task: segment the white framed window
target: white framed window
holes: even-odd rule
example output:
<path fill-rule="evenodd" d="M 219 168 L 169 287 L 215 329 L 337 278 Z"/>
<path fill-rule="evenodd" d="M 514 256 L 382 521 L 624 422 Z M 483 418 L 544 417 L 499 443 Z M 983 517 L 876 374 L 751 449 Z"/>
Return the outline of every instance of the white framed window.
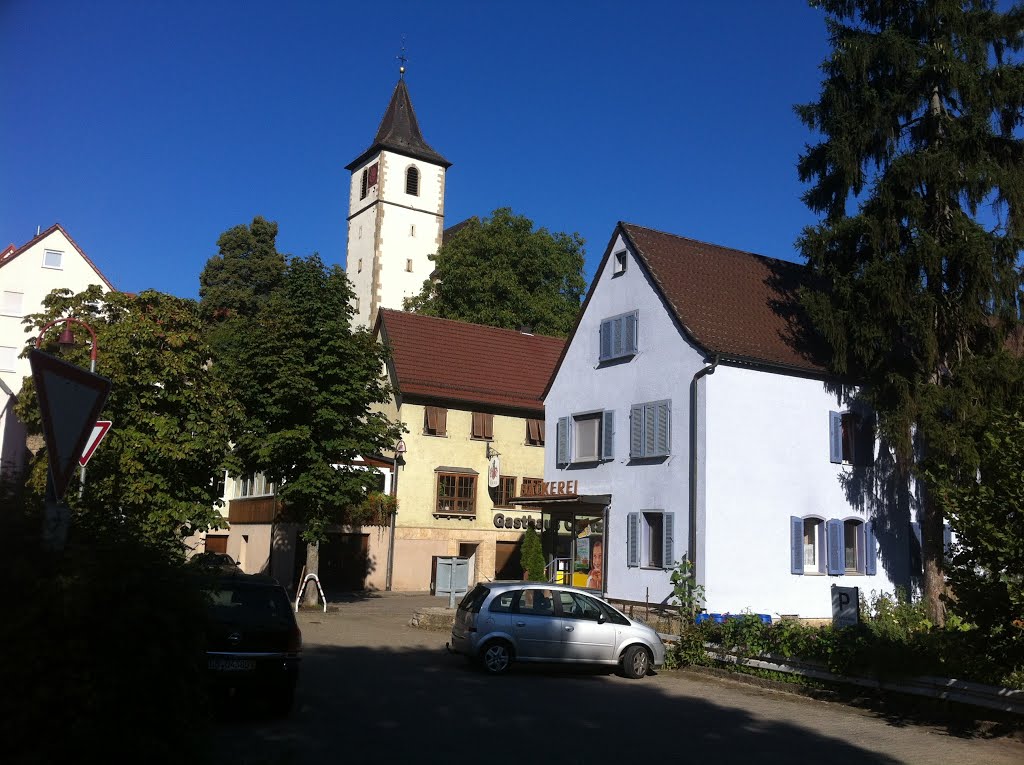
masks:
<path fill-rule="evenodd" d="M 556 463 L 561 467 L 574 463 L 596 462 L 614 458 L 614 412 L 605 410 L 580 413 L 560 418 L 557 425 Z"/>
<path fill-rule="evenodd" d="M 0 294 L 0 314 L 10 316 L 18 317 L 22 316 L 23 310 L 23 293 L 12 291 L 2 291 Z"/>
<path fill-rule="evenodd" d="M 836 464 L 843 464 L 857 466 L 868 466 L 873 464 L 874 440 L 874 428 L 871 418 L 851 411 L 836 412 L 832 411 L 829 416 L 830 461 Z"/>
<path fill-rule="evenodd" d="M 671 399 L 634 405 L 631 407 L 630 422 L 630 459 L 642 459 L 669 456 L 671 448 Z"/>
<path fill-rule="evenodd" d="M 18 349 L 14 347 L 0 346 L 0 371 L 14 372 L 17 358 Z"/>
<path fill-rule="evenodd" d="M 48 250 L 44 250 L 42 266 L 45 268 L 61 270 L 63 267 L 63 252 L 61 251 L 46 249 Z"/>
<path fill-rule="evenodd" d="M 826 558 L 826 534 L 824 518 L 813 517 L 791 517 L 791 574 L 823 574 L 827 573 Z"/>
<path fill-rule="evenodd" d="M 625 273 L 628 265 L 628 255 L 626 249 L 618 252 L 613 253 L 613 259 L 612 268 L 613 266 L 612 277 L 619 276 Z"/>
<path fill-rule="evenodd" d="M 599 361 L 603 362 L 632 356 L 637 353 L 638 319 L 638 310 L 606 319 L 601 322 L 599 332 Z"/>
<path fill-rule="evenodd" d="M 671 569 L 675 563 L 674 540 L 674 513 L 661 510 L 644 510 L 627 514 L 627 566 L 648 568 Z"/>
<path fill-rule="evenodd" d="M 235 498 L 241 498 L 267 496 L 272 496 L 274 493 L 274 484 L 266 481 L 265 474 L 258 473 L 236 479 L 236 483 Z"/>

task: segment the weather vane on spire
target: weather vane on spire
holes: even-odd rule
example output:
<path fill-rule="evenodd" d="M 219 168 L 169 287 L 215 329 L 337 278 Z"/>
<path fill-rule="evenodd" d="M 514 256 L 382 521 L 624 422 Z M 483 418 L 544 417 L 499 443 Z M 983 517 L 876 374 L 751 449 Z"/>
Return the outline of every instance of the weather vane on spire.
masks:
<path fill-rule="evenodd" d="M 406 37 L 403 33 L 402 38 L 401 51 L 400 55 L 395 58 L 401 62 L 399 72 L 400 70 L 400 78 L 404 79 L 404 76 L 406 69 L 405 65 L 408 59 L 405 54 L 406 50 L 405 43 Z"/>

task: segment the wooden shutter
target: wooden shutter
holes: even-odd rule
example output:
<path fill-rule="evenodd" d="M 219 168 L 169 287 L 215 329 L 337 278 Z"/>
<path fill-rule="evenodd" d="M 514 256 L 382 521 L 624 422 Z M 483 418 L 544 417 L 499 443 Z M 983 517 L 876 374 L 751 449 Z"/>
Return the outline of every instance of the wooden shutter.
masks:
<path fill-rule="evenodd" d="M 614 456 L 614 411 L 603 411 L 601 459 L 612 459 Z"/>
<path fill-rule="evenodd" d="M 631 407 L 630 424 L 630 457 L 637 458 L 643 457 L 643 452 L 644 440 L 643 436 L 644 418 L 644 407 L 641 405 L 635 405 Z"/>
<path fill-rule="evenodd" d="M 829 575 L 841 575 L 845 572 L 844 549 L 844 526 L 842 520 L 832 519 L 826 522 L 827 570 Z"/>
<path fill-rule="evenodd" d="M 870 521 L 864 524 L 865 534 L 864 533 L 865 547 L 865 574 L 874 576 L 877 572 L 877 541 L 875 533 L 875 521 Z"/>
<path fill-rule="evenodd" d="M 670 427 L 671 401 L 658 402 L 655 406 L 656 410 L 657 433 L 655 441 L 655 454 L 660 455 L 668 455 L 670 452 Z"/>
<path fill-rule="evenodd" d="M 493 439 L 493 422 L 494 414 L 488 413 L 483 415 L 484 419 L 484 437 L 487 439 Z"/>
<path fill-rule="evenodd" d="M 638 567 L 640 564 L 640 520 L 639 513 L 634 512 L 627 514 L 627 567 Z"/>
<path fill-rule="evenodd" d="M 569 417 L 563 417 L 558 420 L 557 427 L 557 436 L 556 461 L 558 465 L 566 465 L 569 461 Z"/>
<path fill-rule="evenodd" d="M 870 415 L 865 415 L 858 418 L 855 437 L 854 454 L 857 465 L 870 466 L 874 464 L 875 439 L 875 427 L 874 417 Z"/>
<path fill-rule="evenodd" d="M 795 574 L 802 575 L 804 572 L 803 557 L 803 532 L 804 522 L 802 518 L 790 516 L 791 532 L 791 574 Z"/>
<path fill-rule="evenodd" d="M 664 548 L 663 553 L 662 568 L 667 570 L 674 568 L 675 559 L 674 550 L 674 513 L 666 512 L 663 515 L 663 538 Z"/>
<path fill-rule="evenodd" d="M 540 430 L 540 421 L 536 419 L 527 419 L 527 440 L 531 443 L 538 443 L 541 441 Z"/>
<path fill-rule="evenodd" d="M 437 435 L 442 436 L 446 435 L 446 427 L 447 409 L 442 407 L 437 407 Z"/>
<path fill-rule="evenodd" d="M 484 428 L 483 421 L 483 416 L 481 413 L 473 412 L 471 416 L 471 436 L 474 438 L 483 438 L 483 432 Z"/>
<path fill-rule="evenodd" d="M 472 437 L 482 439 L 491 439 L 493 436 L 493 414 L 474 412 L 472 415 Z"/>
<path fill-rule="evenodd" d="M 627 354 L 635 354 L 637 351 L 637 314 L 633 313 L 622 318 L 624 327 L 623 336 L 623 352 Z"/>
<path fill-rule="evenodd" d="M 612 358 L 613 324 L 613 320 L 603 320 L 600 326 L 600 349 L 599 360 L 603 361 Z"/>
<path fill-rule="evenodd" d="M 540 436 L 539 441 L 542 446 L 545 442 L 545 438 L 546 430 L 545 420 L 541 419 L 537 420 L 539 428 L 539 432 Z"/>
<path fill-rule="evenodd" d="M 830 459 L 831 463 L 842 464 L 842 414 L 838 412 L 830 411 L 829 416 L 829 431 Z"/>
<path fill-rule="evenodd" d="M 437 425 L 438 411 L 436 407 L 428 406 L 426 409 L 426 427 L 428 431 L 434 434 L 437 434 Z"/>

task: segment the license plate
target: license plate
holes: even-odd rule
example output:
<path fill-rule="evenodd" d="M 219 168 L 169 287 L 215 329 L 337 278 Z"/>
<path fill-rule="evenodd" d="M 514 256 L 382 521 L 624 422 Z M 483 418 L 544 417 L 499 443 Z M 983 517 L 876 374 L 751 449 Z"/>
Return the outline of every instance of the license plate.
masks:
<path fill-rule="evenodd" d="M 224 672 L 244 672 L 253 670 L 255 666 L 254 660 L 243 659 L 221 658 L 212 658 L 208 660 L 208 669 L 213 671 Z"/>

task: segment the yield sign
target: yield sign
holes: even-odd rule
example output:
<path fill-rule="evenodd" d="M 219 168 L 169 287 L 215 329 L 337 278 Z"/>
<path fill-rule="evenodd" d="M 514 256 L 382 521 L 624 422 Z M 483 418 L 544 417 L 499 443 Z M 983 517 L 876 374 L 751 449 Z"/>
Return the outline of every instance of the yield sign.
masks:
<path fill-rule="evenodd" d="M 112 425 L 112 421 L 102 420 L 98 420 L 95 424 L 87 441 L 83 452 L 78 461 L 80 466 L 85 467 L 98 446 L 102 441 Z"/>
<path fill-rule="evenodd" d="M 111 382 L 107 379 L 33 348 L 29 355 L 46 441 L 50 469 L 57 501 L 62 498 L 84 448 L 110 391 Z"/>

